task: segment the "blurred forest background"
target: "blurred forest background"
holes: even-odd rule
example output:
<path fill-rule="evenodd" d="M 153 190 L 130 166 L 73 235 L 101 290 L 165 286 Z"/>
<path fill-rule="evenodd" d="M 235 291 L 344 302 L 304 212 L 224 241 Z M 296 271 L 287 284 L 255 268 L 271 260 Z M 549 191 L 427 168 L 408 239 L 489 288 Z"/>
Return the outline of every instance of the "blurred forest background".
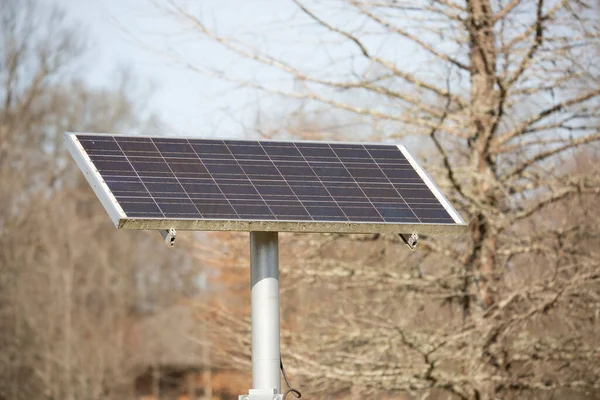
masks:
<path fill-rule="evenodd" d="M 300 27 L 319 38 L 313 59 L 276 54 L 251 35 L 230 37 L 180 2 L 155 0 L 146 4 L 181 26 L 188 39 L 211 42 L 258 66 L 262 73 L 250 81 L 231 66 L 192 62 L 180 53 L 164 53 L 193 70 L 294 106 L 287 115 L 269 116 L 266 110 L 245 133 L 250 137 L 401 141 L 411 148 L 470 225 L 467 233 L 458 238 L 423 237 L 417 252 L 409 252 L 396 236 L 380 235 L 280 234 L 282 357 L 294 385 L 309 399 L 600 399 L 600 4 L 594 0 L 396 0 L 295 2 Z M 235 233 L 180 233 L 176 249 L 166 249 L 155 232 L 117 231 L 61 143 L 65 131 L 169 134 L 167 126 L 145 106 L 149 93 L 131 70 L 118 70 L 109 88 L 93 88 L 78 76 L 86 49 L 85 31 L 67 22 L 63 13 L 48 1 L 0 0 L 0 396 L 1 400 L 235 399 L 250 388 L 250 352 L 248 235 Z M 382 39 L 405 52 L 380 52 Z M 344 57 L 328 57 L 330 47 L 343 50 Z"/>

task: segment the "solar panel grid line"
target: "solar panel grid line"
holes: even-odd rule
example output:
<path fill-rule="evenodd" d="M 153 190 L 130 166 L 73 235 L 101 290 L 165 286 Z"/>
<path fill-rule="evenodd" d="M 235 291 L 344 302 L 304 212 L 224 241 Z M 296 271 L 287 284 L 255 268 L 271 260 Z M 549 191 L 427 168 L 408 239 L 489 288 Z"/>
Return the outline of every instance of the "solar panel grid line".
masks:
<path fill-rule="evenodd" d="M 293 150 L 297 153 L 298 162 L 310 171 L 306 177 L 312 179 L 312 182 L 309 181 L 302 185 L 297 182 L 293 182 L 295 186 L 290 185 L 293 191 L 298 197 L 310 215 L 312 219 L 316 219 L 320 221 L 329 218 L 333 219 L 346 218 L 332 197 L 331 193 L 326 190 L 324 183 L 320 180 L 318 174 L 310 164 L 315 160 L 309 160 L 303 152 L 303 150 L 294 146 Z M 318 198 L 301 199 L 297 192 L 301 188 L 306 188 L 307 192 L 312 192 L 311 196 Z M 315 188 L 322 190 L 323 194 L 319 195 L 315 195 Z M 278 162 L 288 162 L 284 158 Z M 336 209 L 339 212 L 332 212 Z M 321 212 L 330 210 L 331 212 Z M 303 194 L 304 197 L 309 194 Z M 298 178 L 296 175 L 294 179 Z"/>
<path fill-rule="evenodd" d="M 272 215 L 275 219 L 278 219 L 276 215 L 271 208 L 265 201 L 260 192 L 259 192 L 254 184 L 237 159 L 231 150 L 227 143 L 223 142 L 225 146 L 244 174 L 254 189 L 256 191 L 263 202 L 269 210 Z M 260 214 L 256 214 L 256 216 L 263 216 Z"/>
<path fill-rule="evenodd" d="M 155 204 L 162 215 L 166 218 L 165 214 L 164 213 L 154 198 L 144 182 L 141 178 L 139 174 L 129 159 L 127 155 L 123 150 L 121 146 L 117 140 L 113 137 L 112 139 L 113 139 L 123 154 L 125 158 L 132 168 L 140 181 L 148 193 L 148 194 Z"/>
<path fill-rule="evenodd" d="M 314 217 L 311 214 L 306 207 L 303 202 L 294 191 L 290 184 L 289 183 L 285 178 L 277 166 L 274 162 L 271 157 L 265 149 L 261 142 L 260 141 L 258 142 L 261 148 L 264 152 L 271 163 L 278 172 L 283 180 L 299 202 L 306 212 L 310 219 L 314 221 Z"/>
<path fill-rule="evenodd" d="M 200 216 L 201 217 L 203 217 L 202 213 L 199 210 L 195 203 L 194 203 L 189 195 L 179 180 L 178 176 L 174 172 L 162 153 L 159 149 L 156 144 L 152 138 L 150 138 L 150 140 L 153 144 L 157 151 L 160 155 L 162 159 L 169 168 L 169 169 L 186 195 L 190 202 L 194 207 Z"/>
<path fill-rule="evenodd" d="M 320 183 L 333 201 L 337 206 L 348 222 L 349 221 L 351 220 L 349 218 L 339 205 L 337 201 L 335 199 L 331 194 L 327 187 L 323 182 L 319 176 L 320 175 L 316 174 L 314 170 L 310 164 L 307 160 L 304 154 L 301 152 L 296 143 L 293 143 L 296 149 L 301 155 L 304 161 L 309 167 L 315 176 L 316 176 Z"/>
<path fill-rule="evenodd" d="M 345 169 L 352 178 L 355 183 L 359 188 L 369 203 L 377 213 L 383 222 L 385 219 L 383 216 L 364 191 L 358 183 L 356 179 L 353 174 L 351 174 L 346 165 L 341 159 L 329 142 L 327 145 L 336 156 L 337 158 L 344 167 Z"/>
<path fill-rule="evenodd" d="M 315 162 L 315 160 L 310 160 L 313 162 Z M 156 194 L 154 197 L 157 198 Z"/>
<path fill-rule="evenodd" d="M 109 154 L 107 157 L 104 153 L 96 154 L 95 148 L 90 149 L 91 152 L 90 157 L 94 161 L 96 166 L 98 166 L 98 158 L 104 159 L 106 157 L 116 159 L 119 157 L 124 160 L 120 162 L 131 167 L 125 158 L 123 153 L 117 144 L 113 137 L 108 138 L 104 137 L 99 143 L 103 143 L 104 151 L 108 148 Z M 114 179 L 120 179 L 118 170 L 114 170 L 115 173 L 108 176 L 106 182 L 112 193 L 123 206 L 129 206 L 131 203 L 130 198 L 124 198 L 119 196 L 119 193 L 113 191 Z M 85 140 L 83 143 L 85 143 L 87 147 L 89 141 Z M 124 210 L 126 213 L 131 214 L 128 210 Z M 130 168 L 131 174 L 134 170 Z M 147 193 L 143 187 L 141 189 Z M 138 195 L 138 192 L 134 193 Z"/>
<path fill-rule="evenodd" d="M 239 215 L 229 200 L 220 187 L 217 183 L 215 179 L 209 171 L 209 175 L 211 176 L 213 182 L 217 187 L 229 205 L 236 215 L 239 220 L 240 217 Z M 186 141 L 193 151 L 196 156 L 207 170 L 208 172 L 208 168 L 206 168 L 206 165 L 195 149 L 192 145 L 189 139 L 186 139 Z"/>
<path fill-rule="evenodd" d="M 370 157 L 381 171 L 383 175 L 384 175 L 403 201 L 418 221 L 420 223 L 422 222 L 421 221 L 417 215 L 404 198 L 400 192 L 395 186 L 389 177 L 381 167 L 371 153 L 364 144 L 363 147 L 369 155 Z"/>
<path fill-rule="evenodd" d="M 465 225 L 465 222 L 462 218 L 442 193 L 437 186 L 417 161 L 412 156 L 408 151 L 405 146 L 397 145 L 398 148 L 423 180 L 425 184 L 448 213 L 453 220 L 457 224 Z"/>
<path fill-rule="evenodd" d="M 312 159 L 307 161 L 310 161 L 308 162 L 312 164 L 313 163 L 320 163 L 325 161 L 316 160 Z M 409 165 L 407 161 L 406 164 L 407 165 Z M 397 148 L 396 151 L 398 151 Z M 281 160 L 284 161 L 286 160 Z"/>
<path fill-rule="evenodd" d="M 315 180 L 317 177 L 314 172 L 310 169 L 308 164 L 298 149 L 289 145 L 286 146 L 279 143 L 269 143 L 266 148 L 259 142 L 258 142 L 261 147 L 289 188 L 291 193 L 295 196 L 308 217 L 312 220 L 322 220 L 323 215 L 318 215 L 314 213 L 314 207 L 323 202 L 331 199 L 329 193 L 325 192 L 325 195 L 316 195 L 313 190 L 318 187 Z M 303 176 L 294 173 L 295 166 L 299 168 L 304 167 L 309 171 L 305 177 L 306 183 L 299 179 Z M 319 199 L 306 200 L 305 198 L 312 190 L 311 196 Z M 290 168 L 292 170 L 282 171 L 282 168 Z M 322 183 L 318 182 L 321 188 L 325 189 Z M 331 207 L 327 203 L 323 208 Z M 299 193 L 304 190 L 308 193 Z M 289 154 L 291 150 L 293 153 Z M 310 177 L 312 181 L 308 180 Z"/>

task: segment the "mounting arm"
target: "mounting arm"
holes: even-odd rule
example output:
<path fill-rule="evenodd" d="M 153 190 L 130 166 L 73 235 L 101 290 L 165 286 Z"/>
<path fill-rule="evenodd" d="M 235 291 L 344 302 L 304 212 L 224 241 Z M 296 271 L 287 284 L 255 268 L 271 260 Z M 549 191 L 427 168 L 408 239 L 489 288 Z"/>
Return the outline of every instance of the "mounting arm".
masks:
<path fill-rule="evenodd" d="M 175 229 L 171 228 L 170 229 L 164 230 L 160 230 L 160 233 L 168 247 L 173 247 L 175 242 L 176 237 L 176 233 Z"/>
<path fill-rule="evenodd" d="M 399 234 L 400 237 L 405 244 L 413 251 L 415 250 L 418 243 L 418 234 L 414 233 L 410 234 Z"/>

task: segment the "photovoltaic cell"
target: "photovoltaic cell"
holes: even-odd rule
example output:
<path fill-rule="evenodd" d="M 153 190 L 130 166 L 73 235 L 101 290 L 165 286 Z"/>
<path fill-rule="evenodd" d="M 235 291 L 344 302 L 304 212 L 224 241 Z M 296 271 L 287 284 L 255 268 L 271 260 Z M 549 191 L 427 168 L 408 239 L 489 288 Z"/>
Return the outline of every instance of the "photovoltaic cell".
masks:
<path fill-rule="evenodd" d="M 329 224 L 327 230 L 336 231 L 336 227 L 351 224 L 377 224 L 422 226 L 465 225 L 462 220 L 404 148 L 396 145 L 311 142 L 291 142 L 197 139 L 88 134 L 68 134 L 67 139 L 74 157 L 88 166 L 106 192 L 106 196 L 118 212 L 119 227 L 122 221 L 145 221 L 143 226 L 153 227 L 153 221 L 180 221 L 179 225 L 194 228 L 192 221 L 228 221 L 232 224 L 245 221 L 261 221 L 265 223 L 284 222 Z"/>

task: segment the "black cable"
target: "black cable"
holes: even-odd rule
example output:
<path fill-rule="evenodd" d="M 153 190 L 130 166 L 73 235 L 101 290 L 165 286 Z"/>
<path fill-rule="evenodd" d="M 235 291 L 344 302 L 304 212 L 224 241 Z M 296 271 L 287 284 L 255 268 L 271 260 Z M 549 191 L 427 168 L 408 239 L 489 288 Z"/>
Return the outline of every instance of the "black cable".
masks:
<path fill-rule="evenodd" d="M 301 398 L 302 394 L 301 393 L 298 389 L 292 387 L 289 381 L 282 362 L 281 357 L 280 360 L 280 367 L 283 376 L 288 388 L 283 394 L 283 395 L 282 399 L 285 400 L 287 395 L 291 393 L 297 398 Z"/>

